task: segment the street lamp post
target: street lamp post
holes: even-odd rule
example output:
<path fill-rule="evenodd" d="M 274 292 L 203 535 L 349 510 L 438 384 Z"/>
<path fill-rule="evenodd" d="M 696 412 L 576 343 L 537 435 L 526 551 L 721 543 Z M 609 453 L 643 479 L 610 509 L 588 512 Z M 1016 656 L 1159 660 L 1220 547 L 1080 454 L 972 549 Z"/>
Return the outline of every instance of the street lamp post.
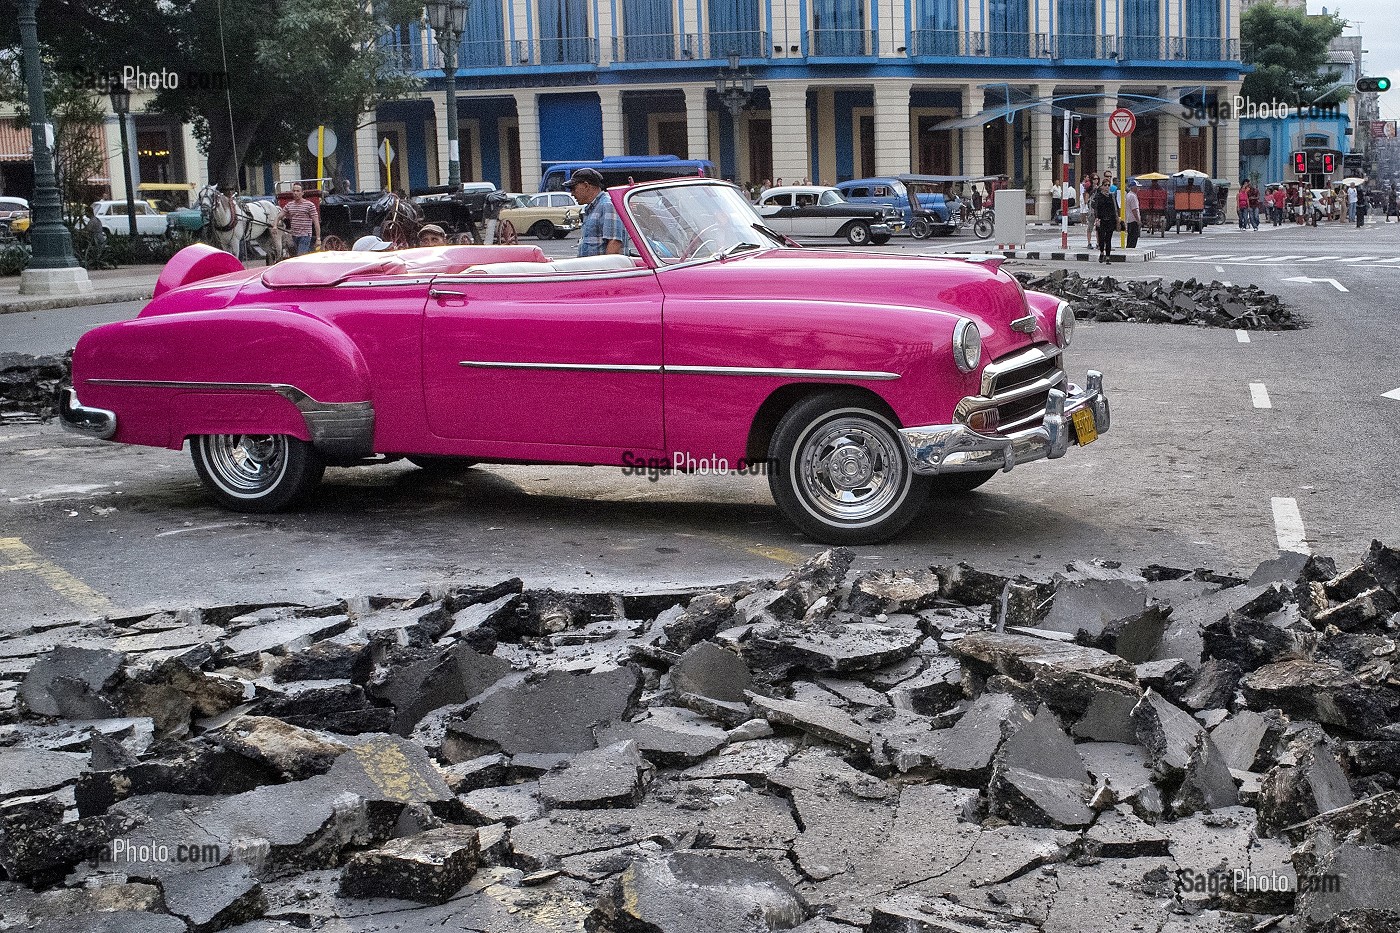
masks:
<path fill-rule="evenodd" d="M 448 146 L 448 186 L 453 190 L 461 183 L 456 98 L 456 52 L 466 27 L 466 19 L 469 0 L 431 0 L 427 4 L 427 14 L 443 57 L 445 88 Z"/>
<path fill-rule="evenodd" d="M 718 73 L 715 79 L 715 88 L 718 99 L 728 110 L 733 117 L 737 119 L 752 97 L 754 88 L 754 80 L 751 72 L 747 68 L 741 73 L 739 69 L 739 56 L 737 52 L 730 52 L 728 56 L 728 68 Z"/>
<path fill-rule="evenodd" d="M 109 94 L 111 105 L 119 121 L 122 161 L 124 170 L 129 236 L 135 238 L 138 234 L 134 203 L 134 185 L 129 150 L 127 123 L 131 94 L 124 81 L 113 81 L 110 87 Z"/>
<path fill-rule="evenodd" d="M 38 44 L 36 11 L 39 0 L 20 0 L 18 17 L 23 53 L 23 69 L 30 112 L 35 183 L 31 206 L 32 224 L 30 232 L 32 258 L 21 279 L 21 292 L 28 294 L 56 294 L 89 292 L 93 289 L 85 271 L 79 266 L 73 254 L 71 236 L 62 219 L 62 203 L 57 187 L 48 135 L 48 125 Z"/>

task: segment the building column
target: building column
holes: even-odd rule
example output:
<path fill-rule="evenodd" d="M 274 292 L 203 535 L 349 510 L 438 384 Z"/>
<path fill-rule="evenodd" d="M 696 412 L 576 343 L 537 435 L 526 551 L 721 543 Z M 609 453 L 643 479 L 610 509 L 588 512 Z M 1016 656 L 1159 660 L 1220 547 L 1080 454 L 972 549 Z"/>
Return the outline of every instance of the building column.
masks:
<path fill-rule="evenodd" d="M 383 186 L 383 173 L 377 150 L 378 138 L 376 112 L 370 111 L 360 115 L 355 132 L 357 188 L 363 192 L 380 191 Z"/>
<path fill-rule="evenodd" d="M 446 96 L 445 92 L 430 94 L 433 106 L 435 134 L 436 172 L 439 184 L 445 185 L 449 176 L 449 164 L 450 158 L 449 137 L 447 123 L 447 113 Z"/>
<path fill-rule="evenodd" d="M 111 196 L 112 200 L 125 200 L 126 195 L 125 176 L 123 167 L 120 131 L 120 118 L 114 114 L 107 114 L 104 119 L 103 128 L 105 140 L 104 148 L 107 155 L 107 174 L 110 184 Z"/>
<path fill-rule="evenodd" d="M 603 156 L 611 156 L 624 155 L 628 153 L 625 137 L 625 124 L 621 103 L 622 89 L 613 87 L 605 87 L 598 90 L 601 106 Z"/>
<path fill-rule="evenodd" d="M 1180 169 L 1173 157 L 1179 155 L 1179 138 L 1181 122 L 1174 116 L 1180 112 L 1180 108 L 1168 106 L 1159 109 L 1157 116 L 1157 162 L 1156 171 L 1169 175 Z M 1171 88 L 1161 87 L 1155 91 L 1156 96 L 1163 99 L 1172 99 Z"/>
<path fill-rule="evenodd" d="M 706 160 L 710 159 L 709 134 L 709 123 L 707 101 L 707 85 L 688 85 L 684 87 L 687 124 L 687 142 L 688 158 Z"/>
<path fill-rule="evenodd" d="M 1228 180 L 1236 194 L 1241 181 L 1239 121 L 1235 119 L 1221 119 L 1215 127 L 1216 139 L 1217 177 Z M 1237 89 L 1226 86 L 1217 89 L 1217 100 L 1231 98 Z"/>
<path fill-rule="evenodd" d="M 1105 96 L 1098 101 L 1095 130 L 1097 137 L 1099 170 L 1101 174 L 1112 160 L 1114 179 L 1120 178 L 1121 168 L 1118 164 L 1118 138 L 1113 135 L 1109 127 L 1109 116 L 1118 106 L 1118 94 L 1121 86 L 1115 84 L 1105 84 L 1101 90 Z"/>
<path fill-rule="evenodd" d="M 540 143 L 540 134 L 537 95 L 535 91 L 517 91 L 512 93 L 516 101 L 521 169 L 521 186 L 523 191 L 536 191 L 540 183 L 542 171 Z"/>
<path fill-rule="evenodd" d="M 835 88 L 827 86 L 816 88 L 816 110 L 814 116 L 817 138 L 816 173 L 820 178 L 813 177 L 814 183 L 836 183 L 837 177 Z M 859 141 L 853 138 L 853 148 L 859 152 Z M 859 175 L 861 170 L 857 167 L 853 170 Z"/>
<path fill-rule="evenodd" d="M 973 125 L 962 130 L 961 174 L 979 176 L 985 174 L 984 127 L 980 121 Z M 984 93 L 977 84 L 968 84 L 963 89 L 962 115 L 965 119 L 977 116 L 983 111 Z"/>
<path fill-rule="evenodd" d="M 1026 174 L 1028 184 L 1034 184 L 1031 192 L 1036 198 L 1036 220 L 1049 221 L 1051 214 L 1051 202 L 1050 191 L 1059 168 L 1053 164 L 1054 144 L 1054 122 L 1051 106 L 1048 102 L 1033 109 L 1030 116 L 1031 134 L 1030 165 Z M 1052 96 L 1052 88 L 1045 86 L 1032 86 L 1029 91 L 1037 100 Z"/>
<path fill-rule="evenodd" d="M 195 192 L 191 192 L 190 199 L 192 204 L 197 191 L 208 184 L 208 178 L 207 159 L 201 157 L 197 140 L 194 134 L 193 124 L 189 122 L 181 123 L 182 143 L 182 149 L 185 175 L 184 180 L 195 185 Z"/>
<path fill-rule="evenodd" d="M 769 85 L 773 170 L 775 178 L 783 178 L 788 184 L 808 176 L 810 172 L 808 117 L 806 101 L 806 85 L 797 81 Z"/>
<path fill-rule="evenodd" d="M 874 147 L 876 175 L 897 175 L 911 173 L 911 142 L 910 114 L 912 81 L 879 81 L 874 86 Z"/>

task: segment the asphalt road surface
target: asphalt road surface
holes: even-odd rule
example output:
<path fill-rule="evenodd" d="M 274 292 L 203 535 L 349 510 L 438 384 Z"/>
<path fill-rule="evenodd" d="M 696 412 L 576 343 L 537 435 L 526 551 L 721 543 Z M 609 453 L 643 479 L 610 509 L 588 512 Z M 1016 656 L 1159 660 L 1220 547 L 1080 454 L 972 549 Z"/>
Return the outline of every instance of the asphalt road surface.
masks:
<path fill-rule="evenodd" d="M 1058 461 L 1028 464 L 959 499 L 934 501 L 898 542 L 857 549 L 860 565 L 921 567 L 954 560 L 1044 577 L 1071 560 L 1094 558 L 1246 572 L 1285 544 L 1353 560 L 1373 538 L 1400 542 L 1400 485 L 1395 482 L 1400 401 L 1395 331 L 1395 297 L 1400 288 L 1400 225 L 1340 225 L 1242 232 L 1233 226 L 1152 242 L 1158 261 L 1125 265 L 1070 264 L 1084 274 L 1254 282 L 1280 294 L 1312 323 L 1305 331 L 1249 334 L 1191 327 L 1082 323 L 1066 361 L 1075 379 L 1090 367 L 1104 371 L 1114 407 L 1112 433 Z M 151 609 L 272 601 L 321 602 L 358 594 L 409 594 L 433 585 L 522 577 L 531 586 L 635 591 L 774 576 L 823 548 L 797 534 L 775 511 L 762 478 L 663 477 L 655 481 L 606 468 L 478 467 L 436 477 L 403 463 L 331 471 L 309 507 L 288 515 L 248 516 L 222 511 L 204 499 L 187 454 L 86 441 L 47 425 L 0 425 L 0 631 L 48 621 Z M 0 348 L 42 353 L 63 350 L 88 326 L 135 314 L 135 304 L 0 316 Z M 951 242 L 897 239 L 885 249 L 924 251 Z M 549 244 L 550 254 L 569 255 L 574 243 Z"/>

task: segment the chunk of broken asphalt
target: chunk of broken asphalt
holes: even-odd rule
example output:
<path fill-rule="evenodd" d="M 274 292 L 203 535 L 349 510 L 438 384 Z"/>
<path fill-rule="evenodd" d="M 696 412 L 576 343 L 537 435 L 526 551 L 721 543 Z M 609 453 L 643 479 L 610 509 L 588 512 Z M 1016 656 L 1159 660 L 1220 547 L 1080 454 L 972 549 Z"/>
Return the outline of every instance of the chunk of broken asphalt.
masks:
<path fill-rule="evenodd" d="M 573 756 L 564 766 L 546 773 L 540 778 L 539 789 L 542 800 L 549 806 L 582 809 L 614 808 L 635 806 L 642 793 L 641 775 L 642 759 L 636 741 L 621 741 Z"/>
<path fill-rule="evenodd" d="M 623 719 L 639 695 L 641 684 L 640 676 L 635 668 L 626 666 L 594 673 L 552 670 L 537 678 L 507 678 L 479 698 L 478 704 L 462 726 L 463 734 L 494 743 L 507 753 L 530 752 L 579 752 L 595 748 L 592 728 L 603 723 Z"/>
<path fill-rule="evenodd" d="M 604 895 L 585 924 L 590 933 L 762 933 L 792 929 L 808 919 L 809 909 L 789 882 L 771 866 L 726 855 L 709 855 L 698 852 L 678 852 L 662 857 L 645 857 L 633 861 Z"/>
<path fill-rule="evenodd" d="M 685 766 L 706 758 L 729 740 L 729 735 L 706 718 L 685 709 L 670 707 L 653 707 L 642 717 L 628 722 L 607 724 L 595 730 L 595 737 L 600 744 L 632 740 L 646 759 L 663 764 Z"/>
<path fill-rule="evenodd" d="M 694 645 L 685 652 L 671 670 L 672 689 L 679 694 L 691 694 L 727 702 L 746 702 L 745 692 L 750 688 L 752 678 L 747 665 L 740 655 L 707 641 Z"/>
<path fill-rule="evenodd" d="M 1087 805 L 1090 793 L 1089 775 L 1073 744 L 1050 709 L 1042 706 L 1032 719 L 1008 737 L 998 753 L 988 788 L 989 808 L 993 815 L 1020 825 L 1071 828 L 1085 826 L 1093 821 L 1094 813 Z"/>
<path fill-rule="evenodd" d="M 36 715 L 80 719 L 102 718 L 120 715 L 113 701 L 113 690 L 120 679 L 124 656 L 116 651 L 59 645 L 38 659 L 20 684 L 19 695 L 25 706 Z"/>
<path fill-rule="evenodd" d="M 356 853 L 345 865 L 340 888 L 342 894 L 351 897 L 388 897 L 434 904 L 444 903 L 468 882 L 476 871 L 480 855 L 477 832 L 473 827 L 447 826 L 406 838 L 392 840 L 377 849 Z"/>
<path fill-rule="evenodd" d="M 1363 684 L 1353 675 L 1333 665 L 1308 661 L 1292 660 L 1264 666 L 1247 675 L 1240 684 L 1246 700 L 1255 709 L 1277 707 L 1295 718 L 1309 719 L 1346 730 L 1360 737 L 1382 738 L 1386 736 L 1385 727 L 1400 719 L 1400 692 L 1381 686 Z"/>
<path fill-rule="evenodd" d="M 171 874 L 159 879 L 166 910 L 189 923 L 192 933 L 206 933 L 237 925 L 261 916 L 268 906 L 260 882 L 247 864 L 233 863 L 187 873 Z"/>
<path fill-rule="evenodd" d="M 869 750 L 871 743 L 870 732 L 846 713 L 828 706 L 813 702 L 792 701 L 760 696 L 752 696 L 753 709 L 771 722 L 796 728 L 813 736 L 858 750 Z"/>

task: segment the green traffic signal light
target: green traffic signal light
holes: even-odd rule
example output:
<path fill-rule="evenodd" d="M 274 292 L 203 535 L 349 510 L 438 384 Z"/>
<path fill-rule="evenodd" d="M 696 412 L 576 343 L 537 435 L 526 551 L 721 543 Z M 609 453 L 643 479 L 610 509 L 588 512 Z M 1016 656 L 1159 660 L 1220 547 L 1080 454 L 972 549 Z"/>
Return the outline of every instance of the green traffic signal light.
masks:
<path fill-rule="evenodd" d="M 1363 77 L 1357 81 L 1356 90 L 1362 93 L 1376 93 L 1389 91 L 1391 87 L 1391 80 L 1387 77 Z"/>
<path fill-rule="evenodd" d="M 1376 89 L 1380 92 L 1388 91 L 1391 86 L 1391 82 L 1389 78 L 1382 77 L 1376 79 Z"/>

